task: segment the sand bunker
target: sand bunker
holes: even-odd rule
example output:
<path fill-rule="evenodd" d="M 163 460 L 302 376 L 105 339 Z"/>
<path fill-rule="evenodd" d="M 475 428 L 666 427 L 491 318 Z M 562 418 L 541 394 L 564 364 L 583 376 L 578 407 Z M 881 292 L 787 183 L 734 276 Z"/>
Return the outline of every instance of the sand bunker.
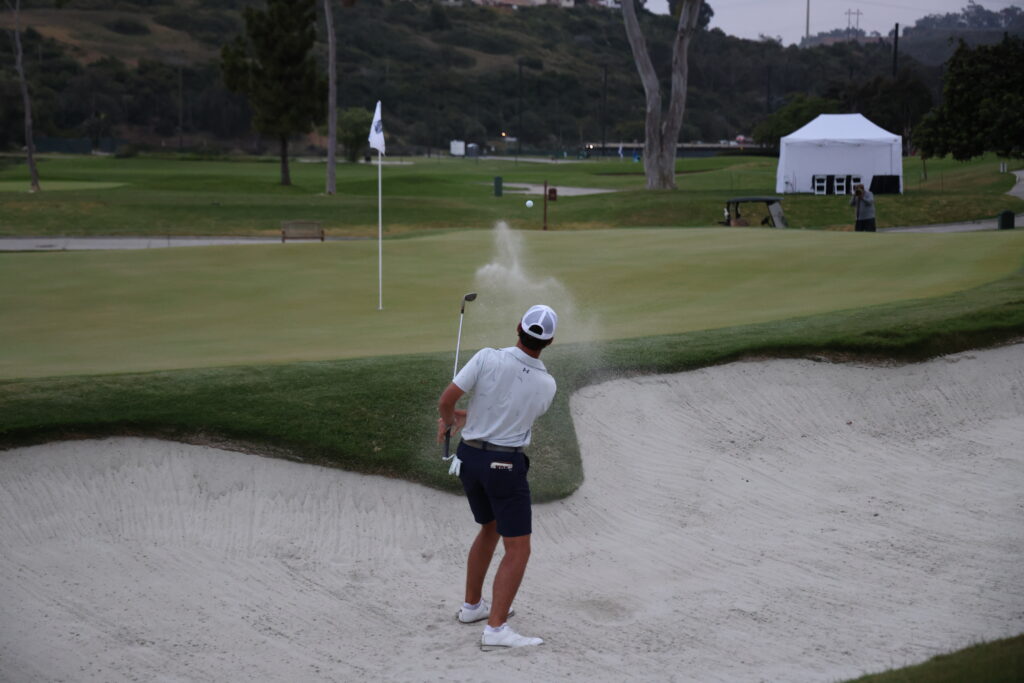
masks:
<path fill-rule="evenodd" d="M 476 648 L 480 629 L 452 619 L 461 594 L 463 556 L 474 529 L 462 499 L 410 484 L 207 448 L 135 438 L 61 443 L 0 453 L 0 680 L 27 680 L 526 680 L 830 681 L 920 660 L 973 642 L 1024 632 L 1024 344 L 901 367 L 867 367 L 794 360 L 740 363 L 677 375 L 616 381 L 588 388 L 571 399 L 587 480 L 570 500 L 536 507 L 534 553 L 513 621 L 520 631 L 547 639 L 541 648 L 486 654 Z"/>

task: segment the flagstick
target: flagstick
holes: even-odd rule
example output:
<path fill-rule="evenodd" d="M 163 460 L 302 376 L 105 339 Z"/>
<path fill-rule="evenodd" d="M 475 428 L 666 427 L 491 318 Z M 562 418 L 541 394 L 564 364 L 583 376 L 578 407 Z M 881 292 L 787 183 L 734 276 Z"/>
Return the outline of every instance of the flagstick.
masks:
<path fill-rule="evenodd" d="M 381 173 L 382 163 L 381 158 L 382 156 L 380 150 L 378 150 L 378 269 L 379 291 L 379 296 L 378 311 L 383 310 L 382 285 L 382 177 Z"/>

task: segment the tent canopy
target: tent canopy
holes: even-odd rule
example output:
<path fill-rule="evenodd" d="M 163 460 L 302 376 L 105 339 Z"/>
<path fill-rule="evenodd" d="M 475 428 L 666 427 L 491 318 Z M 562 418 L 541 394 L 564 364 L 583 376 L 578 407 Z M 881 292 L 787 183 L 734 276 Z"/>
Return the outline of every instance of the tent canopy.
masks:
<path fill-rule="evenodd" d="M 869 188 L 877 175 L 886 180 L 882 183 L 902 193 L 902 138 L 881 128 L 860 114 L 822 114 L 806 125 L 781 139 L 776 189 L 777 193 L 813 192 L 847 194 L 855 182 L 861 182 Z"/>

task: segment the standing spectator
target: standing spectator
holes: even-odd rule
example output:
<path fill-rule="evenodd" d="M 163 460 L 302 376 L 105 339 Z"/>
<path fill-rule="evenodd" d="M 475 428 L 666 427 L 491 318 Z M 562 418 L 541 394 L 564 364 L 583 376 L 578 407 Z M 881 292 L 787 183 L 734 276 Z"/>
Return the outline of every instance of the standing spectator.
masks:
<path fill-rule="evenodd" d="M 855 231 L 865 231 L 876 232 L 875 210 L 875 206 L 873 194 L 865 188 L 863 184 L 857 184 L 854 188 L 854 195 L 849 202 L 850 206 L 855 206 Z"/>

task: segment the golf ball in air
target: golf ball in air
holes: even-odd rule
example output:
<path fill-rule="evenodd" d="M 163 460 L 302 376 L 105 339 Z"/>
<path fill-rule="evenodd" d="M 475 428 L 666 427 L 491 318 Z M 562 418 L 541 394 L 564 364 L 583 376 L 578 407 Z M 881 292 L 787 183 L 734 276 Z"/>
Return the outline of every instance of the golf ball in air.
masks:
<path fill-rule="evenodd" d="M 526 207 L 528 208 L 532 208 L 533 204 L 534 204 L 532 200 L 527 200 L 525 203 Z"/>

